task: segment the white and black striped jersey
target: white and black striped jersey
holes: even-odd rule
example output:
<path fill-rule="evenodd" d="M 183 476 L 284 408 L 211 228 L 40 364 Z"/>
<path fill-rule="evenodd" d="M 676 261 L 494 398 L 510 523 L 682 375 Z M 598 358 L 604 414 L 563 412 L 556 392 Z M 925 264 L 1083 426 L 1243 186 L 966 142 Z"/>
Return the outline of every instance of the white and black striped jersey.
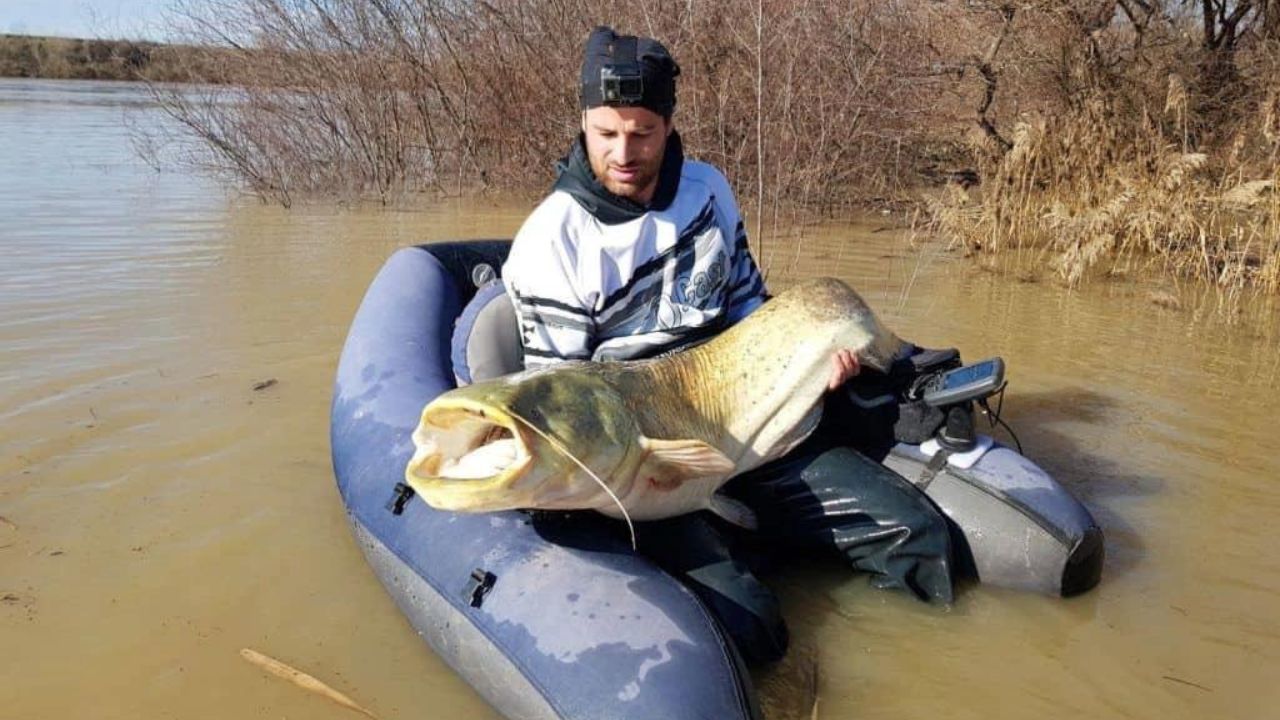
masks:
<path fill-rule="evenodd" d="M 726 178 L 706 162 L 684 161 L 676 197 L 666 209 L 650 211 L 631 221 L 610 225 L 600 222 L 564 191 L 555 191 L 533 211 L 517 234 L 501 275 L 518 314 L 527 369 L 567 359 L 628 359 L 646 357 L 708 338 L 746 316 L 764 301 L 764 282 L 748 249 L 745 228 Z"/>

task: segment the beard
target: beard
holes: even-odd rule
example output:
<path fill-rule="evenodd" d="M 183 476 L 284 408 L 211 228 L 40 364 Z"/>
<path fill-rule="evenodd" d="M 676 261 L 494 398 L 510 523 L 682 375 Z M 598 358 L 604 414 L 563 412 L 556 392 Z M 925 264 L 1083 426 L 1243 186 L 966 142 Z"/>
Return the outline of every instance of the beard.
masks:
<path fill-rule="evenodd" d="M 623 167 L 594 157 L 590 158 L 591 168 L 597 179 L 607 190 L 617 196 L 643 204 L 648 202 L 652 197 L 661 168 L 665 152 L 665 146 L 654 157 L 642 160 L 637 160 Z M 611 169 L 624 170 L 632 176 L 625 179 L 615 176 Z"/>

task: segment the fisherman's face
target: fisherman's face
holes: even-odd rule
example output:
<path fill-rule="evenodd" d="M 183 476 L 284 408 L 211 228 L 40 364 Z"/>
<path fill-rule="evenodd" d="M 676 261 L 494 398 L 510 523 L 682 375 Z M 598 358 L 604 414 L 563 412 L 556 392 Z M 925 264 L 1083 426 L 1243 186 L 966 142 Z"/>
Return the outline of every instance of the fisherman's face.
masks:
<path fill-rule="evenodd" d="M 670 120 L 646 108 L 601 106 L 584 111 L 582 123 L 586 149 L 592 170 L 598 180 L 612 193 L 642 205 L 650 202 L 656 189 L 667 140 L 674 126 Z"/>

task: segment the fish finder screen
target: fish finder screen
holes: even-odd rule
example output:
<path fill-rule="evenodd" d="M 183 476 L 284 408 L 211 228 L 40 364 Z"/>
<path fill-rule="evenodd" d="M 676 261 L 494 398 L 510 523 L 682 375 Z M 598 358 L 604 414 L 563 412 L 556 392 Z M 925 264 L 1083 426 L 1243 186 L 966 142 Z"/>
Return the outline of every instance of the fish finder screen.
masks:
<path fill-rule="evenodd" d="M 924 387 L 923 399 L 928 405 L 943 406 L 985 397 L 996 391 L 1003 382 L 1004 365 L 1002 358 L 996 357 L 971 365 L 948 371 L 930 379 Z"/>
<path fill-rule="evenodd" d="M 993 374 L 995 369 L 994 362 L 989 360 L 970 366 L 959 368 L 944 375 L 943 389 L 952 390 L 977 382 Z"/>

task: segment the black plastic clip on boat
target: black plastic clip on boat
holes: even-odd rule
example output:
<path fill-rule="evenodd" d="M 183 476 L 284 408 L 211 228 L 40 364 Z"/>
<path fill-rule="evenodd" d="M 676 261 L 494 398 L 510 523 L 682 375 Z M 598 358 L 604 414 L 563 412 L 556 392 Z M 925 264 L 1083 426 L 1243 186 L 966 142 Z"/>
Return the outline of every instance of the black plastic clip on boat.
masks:
<path fill-rule="evenodd" d="M 468 600 L 469 605 L 474 608 L 478 608 L 482 605 L 484 598 L 492 588 L 496 581 L 496 575 L 481 568 L 476 568 L 472 573 L 463 594 Z"/>
<path fill-rule="evenodd" d="M 390 501 L 386 504 L 386 509 L 396 516 L 403 514 L 407 502 L 415 495 L 415 491 L 409 486 L 402 482 L 398 482 L 395 486 L 393 495 Z"/>

